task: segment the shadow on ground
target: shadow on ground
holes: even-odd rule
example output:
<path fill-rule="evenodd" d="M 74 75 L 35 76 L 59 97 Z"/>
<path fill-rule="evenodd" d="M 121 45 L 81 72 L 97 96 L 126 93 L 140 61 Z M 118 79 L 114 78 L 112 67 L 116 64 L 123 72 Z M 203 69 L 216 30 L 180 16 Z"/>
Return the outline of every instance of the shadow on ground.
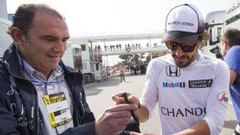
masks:
<path fill-rule="evenodd" d="M 85 89 L 84 87 L 87 96 L 97 95 L 103 91 L 104 90 L 100 88 L 103 87 L 110 87 L 125 83 L 130 83 L 130 81 L 121 82 L 120 80 L 121 79 L 117 77 L 113 77 L 104 81 L 98 82 L 96 82 L 96 83 L 85 86 Z"/>
<path fill-rule="evenodd" d="M 230 121 L 226 120 L 224 122 L 224 128 L 234 129 L 235 128 L 237 124 L 236 120 L 228 120 Z"/>
<path fill-rule="evenodd" d="M 97 82 L 90 86 L 86 87 L 85 88 L 86 95 L 89 96 L 97 95 L 103 91 L 104 90 L 100 88 L 103 87 L 111 87 L 116 85 L 120 85 L 118 84 L 121 83 L 119 78 L 116 77 L 116 78 L 107 79 L 107 80 L 99 82 Z"/>
<path fill-rule="evenodd" d="M 117 85 L 120 83 L 121 83 L 120 78 L 116 77 L 111 78 L 104 81 L 98 82 L 95 83 L 97 84 L 91 87 L 109 87 Z"/>
<path fill-rule="evenodd" d="M 102 92 L 102 89 L 89 89 L 87 90 L 85 89 L 86 96 L 90 96 L 97 95 Z"/>

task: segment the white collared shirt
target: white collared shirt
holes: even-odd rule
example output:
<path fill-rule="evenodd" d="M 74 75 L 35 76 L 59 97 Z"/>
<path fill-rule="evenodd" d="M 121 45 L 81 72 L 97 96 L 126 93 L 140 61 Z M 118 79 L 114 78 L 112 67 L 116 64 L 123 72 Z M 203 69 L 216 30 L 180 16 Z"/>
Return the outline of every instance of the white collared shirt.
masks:
<path fill-rule="evenodd" d="M 37 71 L 30 65 L 18 54 L 18 57 L 25 74 L 25 77 L 32 82 L 37 92 L 38 98 L 38 104 L 43 117 L 44 128 L 46 133 L 47 134 L 51 135 L 55 135 L 59 134 L 63 132 L 69 128 L 73 127 L 73 122 L 72 120 L 69 122 L 63 125 L 54 128 L 52 127 L 51 126 L 48 111 L 43 99 L 44 96 L 58 93 L 63 92 L 66 98 L 67 103 L 72 115 L 73 107 L 69 94 L 69 89 L 64 78 L 64 74 L 61 67 L 58 65 L 56 69 L 51 72 L 51 74 L 48 79 L 41 73 Z"/>

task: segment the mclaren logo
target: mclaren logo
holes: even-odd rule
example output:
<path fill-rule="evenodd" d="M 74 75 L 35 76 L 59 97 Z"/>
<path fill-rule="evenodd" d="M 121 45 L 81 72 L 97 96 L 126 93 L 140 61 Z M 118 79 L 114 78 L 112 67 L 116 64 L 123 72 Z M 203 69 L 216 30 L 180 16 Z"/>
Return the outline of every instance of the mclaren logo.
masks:
<path fill-rule="evenodd" d="M 169 65 L 171 66 L 167 66 L 166 69 L 166 75 L 170 77 L 179 77 L 180 75 L 180 68 L 179 68 L 175 66 Z"/>

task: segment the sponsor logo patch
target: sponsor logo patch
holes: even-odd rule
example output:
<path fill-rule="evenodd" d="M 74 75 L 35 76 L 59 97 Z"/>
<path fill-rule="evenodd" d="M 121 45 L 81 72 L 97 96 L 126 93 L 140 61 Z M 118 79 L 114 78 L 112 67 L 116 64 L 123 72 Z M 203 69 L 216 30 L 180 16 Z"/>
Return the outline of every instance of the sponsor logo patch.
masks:
<path fill-rule="evenodd" d="M 173 88 L 177 87 L 181 88 L 185 88 L 185 82 L 164 82 L 163 81 L 162 86 L 166 88 L 166 87 L 169 88 Z"/>
<path fill-rule="evenodd" d="M 181 75 L 180 72 L 180 68 L 175 66 L 169 65 L 171 66 L 167 66 L 166 69 L 166 75 L 170 77 L 179 77 Z"/>
<path fill-rule="evenodd" d="M 197 107 L 191 108 L 173 108 L 161 107 L 161 114 L 166 116 L 173 117 L 190 117 L 195 116 L 199 117 L 197 116 L 202 116 L 206 114 L 206 108 Z"/>
<path fill-rule="evenodd" d="M 229 100 L 228 96 L 229 97 L 227 92 L 225 91 L 220 93 L 217 95 L 217 97 L 218 101 L 223 105 L 226 107 L 228 102 L 228 98 Z"/>
<path fill-rule="evenodd" d="M 205 79 L 201 80 L 189 80 L 189 84 L 188 82 L 189 85 L 189 88 L 204 88 L 211 87 L 213 82 L 213 79 Z"/>

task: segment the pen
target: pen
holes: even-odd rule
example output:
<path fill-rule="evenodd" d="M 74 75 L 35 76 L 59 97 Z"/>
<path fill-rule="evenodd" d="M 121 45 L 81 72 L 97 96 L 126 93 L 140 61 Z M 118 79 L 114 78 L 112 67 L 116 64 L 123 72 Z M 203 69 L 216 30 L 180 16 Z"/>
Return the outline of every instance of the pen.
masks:
<path fill-rule="evenodd" d="M 136 115 L 132 109 L 130 112 L 133 118 L 136 122 L 139 122 L 139 120 L 137 116 Z M 122 94 L 122 96 L 127 104 L 129 104 L 130 103 L 127 96 L 127 93 L 126 92 Z"/>

